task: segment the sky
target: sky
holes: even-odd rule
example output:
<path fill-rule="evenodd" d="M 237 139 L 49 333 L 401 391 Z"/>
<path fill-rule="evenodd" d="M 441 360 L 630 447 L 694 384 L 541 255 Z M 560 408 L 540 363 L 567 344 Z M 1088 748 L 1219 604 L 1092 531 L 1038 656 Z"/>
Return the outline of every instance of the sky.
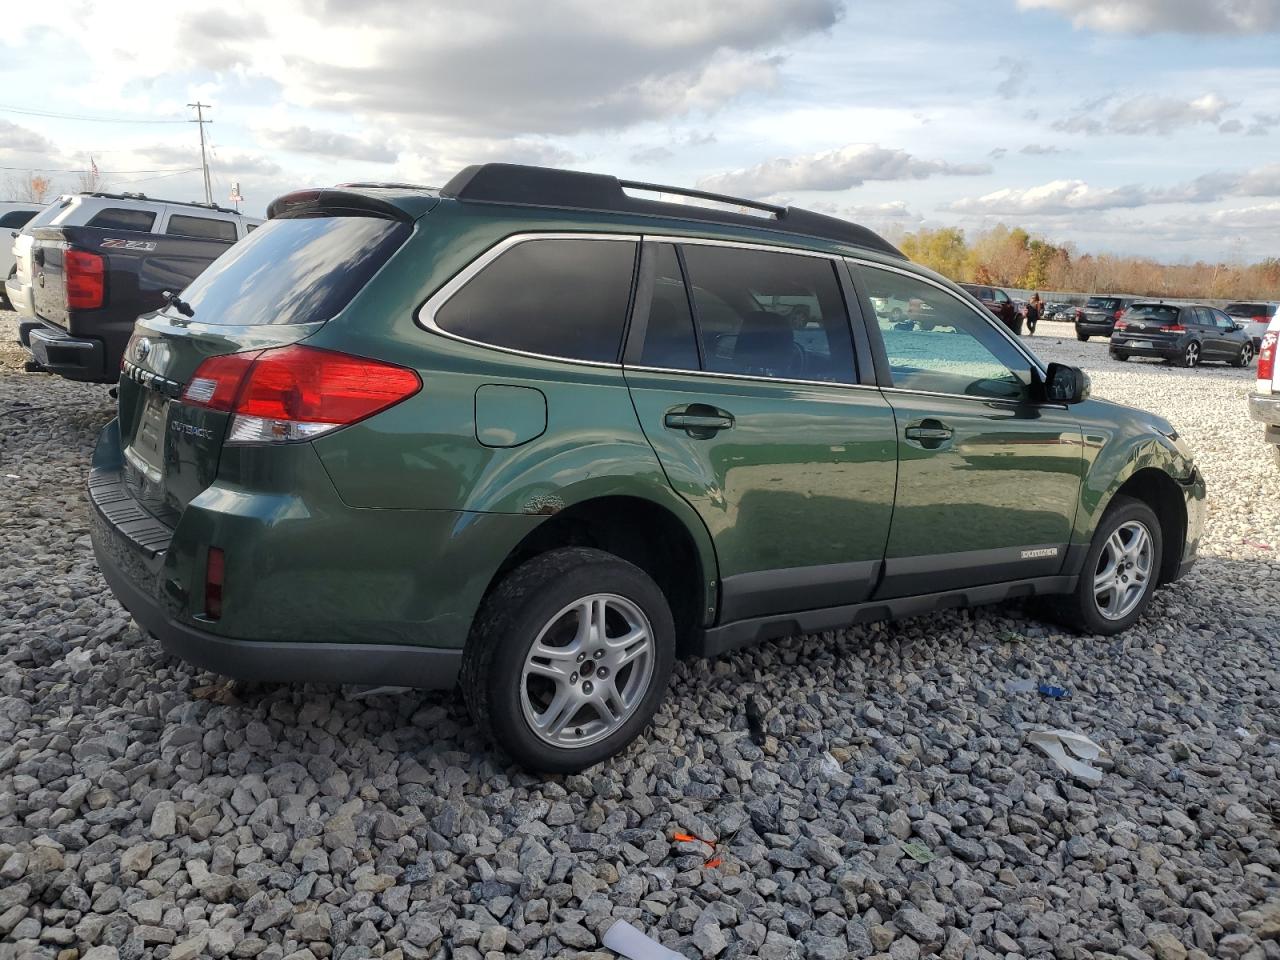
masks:
<path fill-rule="evenodd" d="M 208 103 L 214 200 L 228 205 L 232 182 L 239 182 L 246 212 L 260 216 L 272 198 L 293 189 L 356 180 L 392 180 L 439 185 L 469 163 L 499 160 L 561 166 L 804 206 L 856 220 L 893 236 L 922 227 L 1019 225 L 1084 252 L 1146 255 L 1173 262 L 1207 259 L 1252 262 L 1280 252 L 1280 0 L 634 0 L 617 5 L 596 0 L 218 0 L 43 0 L 0 33 L 0 200 L 34 169 L 70 191 L 92 159 L 110 188 L 175 199 L 203 199 L 198 133 L 188 102 Z"/>

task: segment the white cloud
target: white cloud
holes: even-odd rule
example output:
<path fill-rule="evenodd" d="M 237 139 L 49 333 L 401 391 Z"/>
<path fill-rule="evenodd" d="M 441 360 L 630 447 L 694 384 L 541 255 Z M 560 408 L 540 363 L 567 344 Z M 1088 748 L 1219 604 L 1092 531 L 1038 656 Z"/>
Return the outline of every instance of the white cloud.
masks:
<path fill-rule="evenodd" d="M 1091 135 L 1104 134 L 1135 135 L 1155 134 L 1168 135 L 1179 129 L 1204 123 L 1222 127 L 1225 113 L 1239 104 L 1214 93 L 1209 93 L 1198 97 L 1187 99 L 1149 94 L 1132 97 L 1104 114 L 1102 107 L 1106 100 L 1090 103 L 1069 117 L 1054 122 L 1051 127 L 1062 132 Z"/>
<path fill-rule="evenodd" d="M 779 82 L 781 49 L 794 40 L 828 30 L 844 15 L 841 0 L 743 0 L 729 5 L 712 0 L 639 0 L 622 6 L 587 0 L 475 2 L 471 0 L 434 0 L 428 19 L 417 0 L 280 0 L 267 6 L 252 0 L 232 0 L 175 18 L 168 0 L 133 0 L 125 16 L 118 4 L 82 4 L 71 17 L 63 3 L 25 9 L 23 26 L 63 31 L 85 50 L 101 87 L 114 93 L 151 89 L 156 79 L 201 69 L 272 85 L 290 105 L 393 118 L 410 127 L 475 136 L 570 133 L 615 128 L 717 108 L 745 92 L 771 89 Z"/>
<path fill-rule="evenodd" d="M 996 62 L 996 71 L 1003 74 L 1003 78 L 996 87 L 996 93 L 1004 99 L 1011 99 L 1019 95 L 1024 89 L 1026 85 L 1031 62 L 1025 59 L 1002 56 Z"/>
<path fill-rule="evenodd" d="M 1054 145 L 1030 143 L 1022 147 L 1019 152 L 1028 155 L 1054 155 L 1072 152 L 1064 148 Z"/>
<path fill-rule="evenodd" d="M 260 130 L 260 138 L 282 149 L 292 152 L 371 162 L 394 162 L 398 152 L 386 143 L 379 144 L 334 131 L 320 130 L 305 126 L 292 126 L 284 128 Z"/>
<path fill-rule="evenodd" d="M 979 175 L 991 172 L 990 164 L 957 164 L 941 161 L 920 159 L 901 149 L 884 148 L 876 144 L 853 144 L 839 149 L 794 157 L 773 159 L 748 168 L 707 177 L 698 183 L 705 189 L 724 193 L 755 197 L 800 190 L 832 191 L 856 187 L 869 180 L 903 180 L 922 179 L 935 175 Z"/>
<path fill-rule="evenodd" d="M 1040 9 L 1053 11 L 1068 17 L 1075 27 L 1110 33 L 1134 33 L 1143 34 L 1163 32 L 1246 34 L 1280 31 L 1280 5 L 1273 0 L 1017 0 L 1021 9 Z"/>
<path fill-rule="evenodd" d="M 0 152 L 10 153 L 37 154 L 51 153 L 54 148 L 52 142 L 38 132 L 0 118 Z"/>

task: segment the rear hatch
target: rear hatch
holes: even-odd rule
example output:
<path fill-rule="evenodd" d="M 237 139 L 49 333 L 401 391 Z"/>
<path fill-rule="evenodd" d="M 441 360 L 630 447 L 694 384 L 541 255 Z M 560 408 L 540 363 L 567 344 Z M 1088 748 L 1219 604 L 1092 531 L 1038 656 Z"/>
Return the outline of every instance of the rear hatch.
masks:
<path fill-rule="evenodd" d="M 1138 304 L 1129 308 L 1122 321 L 1117 322 L 1113 336 L 1130 341 L 1135 340 L 1157 343 L 1173 342 L 1185 332 L 1181 319 L 1181 307 L 1167 304 Z"/>
<path fill-rule="evenodd" d="M 172 527 L 189 501 L 213 482 L 241 389 L 249 385 L 254 367 L 266 370 L 283 355 L 297 359 L 299 349 L 282 350 L 308 338 L 341 311 L 397 250 L 412 231 L 412 219 L 396 207 L 358 195 L 326 190 L 291 195 L 272 205 L 282 211 L 229 250 L 164 309 L 140 317 L 124 355 L 119 391 L 119 418 L 126 482 L 135 498 L 161 521 Z M 307 439 L 301 431 L 282 440 Z"/>
<path fill-rule="evenodd" d="M 1112 298 L 1090 297 L 1082 311 L 1084 321 L 1092 324 L 1105 325 L 1111 325 L 1116 318 L 1121 305 L 1119 300 Z"/>

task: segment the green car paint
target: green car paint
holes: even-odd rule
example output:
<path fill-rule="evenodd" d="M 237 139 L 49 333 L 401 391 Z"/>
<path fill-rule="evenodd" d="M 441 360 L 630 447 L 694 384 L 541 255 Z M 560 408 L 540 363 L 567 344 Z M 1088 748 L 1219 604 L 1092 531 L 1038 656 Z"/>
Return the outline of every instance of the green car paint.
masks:
<path fill-rule="evenodd" d="M 871 373 L 850 385 L 726 378 L 520 354 L 443 335 L 423 323 L 423 306 L 487 250 L 518 234 L 599 234 L 685 238 L 779 247 L 909 271 L 976 305 L 972 298 L 927 270 L 852 243 L 778 233 L 762 226 L 518 204 L 475 203 L 410 189 L 350 188 L 341 195 L 399 211 L 409 227 L 402 243 L 334 316 L 319 322 L 231 326 L 184 317 L 172 306 L 139 319 L 120 385 L 119 418 L 103 431 L 94 459 L 95 493 L 92 536 L 109 583 L 130 605 L 155 603 L 147 629 L 181 628 L 189 651 L 206 639 L 296 646 L 298 659 L 323 645 L 462 650 L 487 590 L 555 523 L 602 504 L 619 517 L 665 517 L 688 543 L 692 569 L 665 572 L 693 584 L 691 633 L 777 616 L 771 631 L 812 622 L 785 616 L 813 608 L 836 609 L 997 581 L 1064 581 L 1111 499 L 1135 479 L 1176 491 L 1185 532 L 1165 579 L 1175 578 L 1194 557 L 1203 511 L 1204 485 L 1166 423 L 1148 414 L 1092 400 L 1069 405 L 1006 405 L 881 388 Z M 377 360 L 417 372 L 422 389 L 376 414 L 306 442 L 240 446 L 225 443 L 231 415 L 185 404 L 180 396 L 207 358 L 289 344 Z M 943 417 L 958 431 L 944 450 L 904 440 L 904 426 Z M 209 548 L 226 551 L 222 616 L 205 616 Z M 729 414 L 731 430 L 671 429 L 668 414 Z M 156 521 L 168 532 L 162 551 L 151 556 L 132 539 Z M 847 302 L 854 332 L 871 306 L 861 290 Z M 417 685 L 448 685 L 457 671 L 445 666 L 438 680 L 415 673 Z M 143 512 L 134 521 L 115 520 L 137 504 Z"/>

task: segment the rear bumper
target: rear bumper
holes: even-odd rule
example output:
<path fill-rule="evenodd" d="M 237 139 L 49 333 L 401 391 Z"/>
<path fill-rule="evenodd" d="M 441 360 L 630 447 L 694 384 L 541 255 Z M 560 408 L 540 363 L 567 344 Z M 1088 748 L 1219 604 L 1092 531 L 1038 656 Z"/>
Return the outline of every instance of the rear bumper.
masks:
<path fill-rule="evenodd" d="M 75 381 L 104 383 L 115 382 L 118 378 L 118 370 L 108 372 L 104 345 L 101 340 L 71 336 L 63 331 L 38 322 L 27 322 L 20 327 L 20 339 L 24 330 L 26 337 L 24 343 L 36 361 L 49 372 Z"/>
<path fill-rule="evenodd" d="M 1280 394 L 1254 394 L 1249 396 L 1249 408 L 1251 419 L 1265 424 L 1265 441 L 1280 445 Z"/>
<path fill-rule="evenodd" d="M 113 594 L 142 628 L 155 636 L 167 652 L 195 666 L 237 679 L 257 681 L 284 682 L 345 683 L 418 687 L 425 689 L 447 689 L 455 685 L 462 661 L 462 650 L 380 644 L 340 643 L 293 643 L 241 640 L 222 637 L 179 622 L 169 617 L 155 598 L 134 582 L 117 561 L 115 552 L 106 547 L 99 523 L 94 523 L 92 540 L 99 567 Z"/>
<path fill-rule="evenodd" d="M 1177 342 L 1148 341 L 1134 340 L 1119 340 L 1113 336 L 1109 344 L 1109 351 L 1114 354 L 1119 353 L 1137 357 L 1148 356 L 1166 359 L 1177 359 L 1183 355 L 1183 347 Z M 1150 346 L 1141 346 L 1145 342 Z"/>
<path fill-rule="evenodd" d="M 13 310 L 21 316 L 30 318 L 34 316 L 34 307 L 30 285 L 21 283 L 12 277 L 5 280 L 5 294 Z"/>
<path fill-rule="evenodd" d="M 1091 336 L 1104 336 L 1109 337 L 1113 331 L 1113 324 L 1104 322 L 1089 322 L 1075 321 L 1075 328 L 1077 333 L 1084 334 Z"/>

